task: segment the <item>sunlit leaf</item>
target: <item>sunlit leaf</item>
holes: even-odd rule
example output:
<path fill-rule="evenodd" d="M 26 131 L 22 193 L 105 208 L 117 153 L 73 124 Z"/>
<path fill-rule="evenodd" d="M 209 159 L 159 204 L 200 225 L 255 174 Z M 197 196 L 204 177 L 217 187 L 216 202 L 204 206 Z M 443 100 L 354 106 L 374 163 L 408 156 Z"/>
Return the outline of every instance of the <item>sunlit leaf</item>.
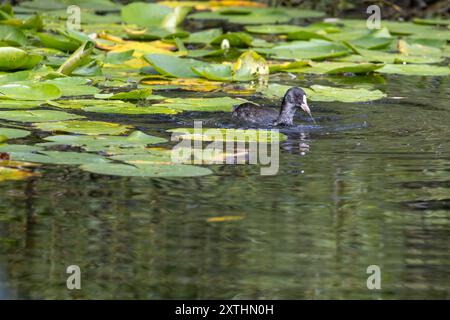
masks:
<path fill-rule="evenodd" d="M 56 86 L 52 84 L 40 83 L 27 84 L 15 83 L 10 84 L 2 85 L 0 87 L 0 99 L 27 100 L 51 100 L 58 99 L 62 94 L 60 89 Z"/>
<path fill-rule="evenodd" d="M 257 129 L 228 129 L 206 128 L 197 129 L 195 128 L 178 128 L 167 130 L 173 133 L 175 138 L 187 140 L 216 141 L 229 141 L 252 142 L 267 142 L 282 141 L 288 139 L 285 135 L 276 131 Z"/>
<path fill-rule="evenodd" d="M 37 123 L 33 124 L 36 128 L 44 131 L 57 132 L 66 132 L 89 135 L 99 135 L 103 134 L 108 135 L 118 135 L 124 133 L 128 131 L 130 127 L 128 126 L 115 123 L 104 122 L 100 121 L 86 121 L 74 120 L 72 121 L 49 122 Z"/>
<path fill-rule="evenodd" d="M 41 122 L 58 121 L 76 119 L 85 118 L 82 116 L 73 114 L 61 111 L 51 110 L 15 110 L 13 111 L 0 111 L 0 119 L 11 121 L 22 122 Z"/>

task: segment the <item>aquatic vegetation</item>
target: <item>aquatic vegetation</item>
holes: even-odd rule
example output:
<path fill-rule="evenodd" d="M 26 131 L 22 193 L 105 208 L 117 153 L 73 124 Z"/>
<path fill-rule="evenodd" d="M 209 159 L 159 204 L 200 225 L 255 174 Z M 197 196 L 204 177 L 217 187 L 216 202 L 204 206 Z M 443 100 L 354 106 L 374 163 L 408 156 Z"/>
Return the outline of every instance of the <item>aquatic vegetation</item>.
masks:
<path fill-rule="evenodd" d="M 155 3 L 138 2 L 122 5 L 107 0 L 85 1 L 32 1 L 24 2 L 13 8 L 3 6 L 0 29 L 0 112 L 0 150 L 15 159 L 46 164 L 81 165 L 83 170 L 104 174 L 139 176 L 198 176 L 211 173 L 209 169 L 170 163 L 147 166 L 121 158 L 105 158 L 104 155 L 155 155 L 155 150 L 149 152 L 149 145 L 168 143 L 167 134 L 176 133 L 183 139 L 201 139 L 208 142 L 213 134 L 222 135 L 241 133 L 259 141 L 265 139 L 254 132 L 229 128 L 209 129 L 201 134 L 191 132 L 189 128 L 174 128 L 165 132 L 166 137 L 154 136 L 140 131 L 135 121 L 174 121 L 189 114 L 223 112 L 229 113 L 234 106 L 256 97 L 279 99 L 292 84 L 303 88 L 311 101 L 334 101 L 353 103 L 372 101 L 388 97 L 377 85 L 379 80 L 360 85 L 351 76 L 364 76 L 368 79 L 379 79 L 388 74 L 430 76 L 449 76 L 448 64 L 450 32 L 446 19 L 416 19 L 411 22 L 383 21 L 381 30 L 367 30 L 364 20 L 342 19 L 322 21 L 324 12 L 280 7 L 267 9 L 264 4 L 248 1 L 203 2 L 191 1 L 186 2 L 166 1 Z M 82 17 L 80 29 L 67 29 L 64 20 L 68 16 L 64 9 L 70 4 L 80 5 Z M 35 132 L 51 134 L 32 146 L 25 138 Z M 81 151 L 53 151 L 46 148 L 62 146 L 79 147 Z M 186 25 L 187 20 L 198 22 L 215 22 L 212 27 Z M 330 83 L 313 84 L 304 79 L 328 79 Z M 333 78 L 341 75 L 349 77 L 343 86 Z M 219 25 L 225 21 L 235 26 L 227 32 Z M 6 144 L 7 139 L 24 139 L 22 144 Z M 294 80 L 287 86 L 283 80 L 289 75 Z M 269 138 L 284 141 L 285 135 Z M 183 96 L 173 95 L 182 90 Z M 14 10 L 22 14 L 15 16 Z"/>

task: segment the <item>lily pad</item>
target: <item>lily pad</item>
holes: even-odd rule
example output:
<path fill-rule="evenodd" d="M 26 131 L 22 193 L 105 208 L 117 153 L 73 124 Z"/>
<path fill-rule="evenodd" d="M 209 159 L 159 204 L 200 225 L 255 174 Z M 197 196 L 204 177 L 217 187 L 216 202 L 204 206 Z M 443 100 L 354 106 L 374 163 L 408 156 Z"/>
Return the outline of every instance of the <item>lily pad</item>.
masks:
<path fill-rule="evenodd" d="M 94 136 L 84 136 L 64 135 L 50 136 L 45 138 L 48 143 L 39 144 L 44 146 L 53 145 L 68 145 L 76 147 L 80 147 L 87 151 L 96 151 L 94 152 L 102 151 L 106 152 L 112 148 L 134 148 L 139 147 L 144 148 L 148 145 L 157 144 L 167 142 L 167 139 L 148 135 L 140 131 L 135 131 L 128 136 L 112 136 L 108 135 Z"/>
<path fill-rule="evenodd" d="M 30 109 L 35 108 L 41 105 L 43 101 L 36 101 L 6 100 L 0 100 L 0 109 Z"/>
<path fill-rule="evenodd" d="M 50 151 L 39 151 L 38 153 L 26 152 L 11 152 L 10 155 L 11 159 L 18 161 L 35 162 L 37 163 L 52 164 L 73 165 L 88 164 L 96 163 L 105 164 L 110 161 L 99 155 L 87 153 L 72 152 Z"/>
<path fill-rule="evenodd" d="M 383 64 L 362 63 L 340 62 L 317 62 L 319 63 L 314 63 L 310 66 L 300 68 L 296 69 L 289 69 L 290 72 L 295 72 L 317 74 L 340 74 L 350 72 L 348 73 L 361 74 L 366 74 L 383 67 Z"/>
<path fill-rule="evenodd" d="M 41 62 L 43 58 L 41 55 L 29 53 L 26 51 L 18 48 L 10 47 L 0 47 L 0 70 L 10 70 L 31 69 Z"/>
<path fill-rule="evenodd" d="M 171 55 L 157 54 L 148 54 L 143 56 L 155 69 L 158 72 L 163 75 L 180 78 L 195 78 L 199 76 L 192 70 L 192 67 L 202 66 L 206 63 L 196 60 L 179 58 Z"/>
<path fill-rule="evenodd" d="M 7 139 L 11 139 L 22 138 L 27 136 L 30 135 L 30 132 L 25 130 L 20 129 L 6 128 L 0 128 L 0 137 L 4 137 Z"/>
<path fill-rule="evenodd" d="M 283 141 L 287 139 L 285 135 L 275 130 L 249 129 L 233 129 L 203 128 L 199 129 L 195 128 L 175 128 L 175 129 L 166 130 L 175 134 L 172 138 L 188 140 L 215 141 L 228 141 L 251 142 L 268 142 Z"/>
<path fill-rule="evenodd" d="M 0 99 L 27 100 L 52 100 L 60 98 L 62 94 L 60 89 L 56 86 L 52 84 L 40 83 L 31 84 L 11 83 L 13 84 L 0 85 Z"/>
<path fill-rule="evenodd" d="M 57 132 L 67 132 L 79 134 L 90 135 L 119 135 L 124 133 L 128 131 L 130 127 L 125 125 L 114 123 L 98 121 L 86 121 L 75 120 L 71 121 L 50 122 L 36 123 L 32 124 L 37 128 L 44 131 Z"/>
<path fill-rule="evenodd" d="M 386 97 L 386 94 L 379 90 L 369 90 L 362 88 L 353 88 L 349 89 L 345 88 L 336 88 L 327 86 L 317 85 L 313 85 L 308 89 L 304 90 L 309 98 L 313 101 L 330 101 L 353 102 L 360 102 L 376 100 Z"/>
<path fill-rule="evenodd" d="M 167 99 L 162 103 L 153 106 L 165 106 L 172 109 L 184 111 L 200 111 L 198 112 L 216 111 L 231 112 L 233 106 L 242 103 L 246 100 L 227 97 L 222 97 L 218 98 L 175 98 Z"/>
<path fill-rule="evenodd" d="M 22 122 L 41 122 L 58 121 L 84 118 L 85 117 L 61 111 L 49 110 L 15 110 L 13 111 L 0 111 L 0 119 L 11 121 Z"/>
<path fill-rule="evenodd" d="M 448 76 L 450 73 L 450 67 L 445 67 L 437 66 L 422 64 L 386 64 L 383 68 L 376 70 L 380 73 L 391 74 L 410 75 L 433 76 Z"/>
<path fill-rule="evenodd" d="M 135 165 L 110 163 L 111 164 L 94 164 L 84 165 L 80 167 L 83 170 L 94 173 L 106 175 L 126 176 L 133 177 L 195 177 L 208 175 L 212 174 L 212 171 L 206 168 L 196 166 L 179 164 L 163 165 L 152 164 L 150 165 Z"/>
<path fill-rule="evenodd" d="M 345 46 L 341 44 L 322 40 L 315 39 L 310 41 L 294 41 L 290 43 L 281 44 L 277 45 L 272 48 L 257 48 L 256 51 L 271 55 L 276 59 L 292 59 L 301 60 L 305 59 L 322 60 L 326 58 L 342 56 L 350 53 L 349 49 Z"/>
<path fill-rule="evenodd" d="M 386 97 L 386 94 L 379 90 L 370 90 L 362 88 L 340 88 L 318 85 L 314 85 L 309 88 L 303 88 L 306 93 L 309 100 L 316 101 L 330 101 L 353 102 L 362 102 L 376 100 Z M 264 95 L 270 98 L 282 98 L 290 86 L 277 84 L 270 84 L 266 90 L 262 91 Z"/>
<path fill-rule="evenodd" d="M 133 114 L 137 115 L 142 114 L 176 114 L 180 112 L 169 107 L 155 105 L 149 106 L 134 106 L 136 105 L 131 106 L 127 105 L 123 106 L 119 105 L 109 105 L 93 106 L 83 107 L 82 109 L 87 112 L 103 113 L 120 114 L 128 114 L 132 115 Z"/>
<path fill-rule="evenodd" d="M 136 2 L 127 5 L 122 8 L 121 12 L 123 21 L 129 24 L 133 24 L 145 27 L 163 26 L 165 20 L 174 10 L 171 8 L 157 4 L 151 3 Z"/>

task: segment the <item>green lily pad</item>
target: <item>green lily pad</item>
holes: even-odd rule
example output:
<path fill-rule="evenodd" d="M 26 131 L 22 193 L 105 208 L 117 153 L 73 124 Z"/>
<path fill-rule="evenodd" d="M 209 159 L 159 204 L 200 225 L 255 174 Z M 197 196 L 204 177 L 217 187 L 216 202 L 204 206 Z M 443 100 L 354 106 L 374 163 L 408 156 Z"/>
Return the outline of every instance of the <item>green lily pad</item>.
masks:
<path fill-rule="evenodd" d="M 196 32 L 191 33 L 187 38 L 183 39 L 183 42 L 188 43 L 210 44 L 212 41 L 222 35 L 222 29 L 217 28 L 213 28 L 213 29 L 204 30 Z"/>
<path fill-rule="evenodd" d="M 158 144 L 167 142 L 167 139 L 148 135 L 140 131 L 134 131 L 128 136 L 113 136 L 109 135 L 91 136 L 83 136 L 65 135 L 49 136 L 44 139 L 50 143 L 39 144 L 43 146 L 54 145 L 68 145 L 76 147 L 80 147 L 87 151 L 103 151 L 107 152 L 110 148 L 138 148 L 136 147 L 144 148 L 148 145 Z"/>
<path fill-rule="evenodd" d="M 4 137 L 7 139 L 11 139 L 22 138 L 27 136 L 30 135 L 30 132 L 25 130 L 20 129 L 6 128 L 0 128 L 0 136 Z"/>
<path fill-rule="evenodd" d="M 271 48 L 257 48 L 256 51 L 271 55 L 274 59 L 292 59 L 301 60 L 305 59 L 322 60 L 326 58 L 342 56 L 350 53 L 349 49 L 345 46 L 341 44 L 318 39 L 314 39 L 310 41 L 294 41 L 290 43 L 279 44 Z"/>
<path fill-rule="evenodd" d="M 92 164 L 84 165 L 80 167 L 83 170 L 94 173 L 106 175 L 111 175 L 135 177 L 195 177 L 208 175 L 212 174 L 212 171 L 206 168 L 196 166 L 179 164 L 163 165 L 152 164 L 150 165 L 135 165 L 110 163 L 111 164 Z"/>
<path fill-rule="evenodd" d="M 370 90 L 362 88 L 349 88 L 351 89 L 333 87 L 318 85 L 314 85 L 309 88 L 303 88 L 306 93 L 309 100 L 316 101 L 330 101 L 353 102 L 362 102 L 376 100 L 386 97 L 386 94 L 379 90 Z M 290 86 L 277 84 L 271 84 L 261 93 L 270 98 L 282 98 Z"/>
<path fill-rule="evenodd" d="M 145 27 L 153 27 L 157 26 L 174 27 L 182 22 L 187 13 L 191 10 L 187 7 L 175 9 L 170 8 L 162 5 L 150 3 L 136 2 L 127 5 L 123 7 L 121 12 L 123 21 L 129 24 L 133 24 Z"/>
<path fill-rule="evenodd" d="M 302 30 L 304 28 L 296 25 L 284 25 L 280 24 L 276 25 L 277 24 L 273 25 L 267 25 L 249 26 L 245 26 L 245 30 L 252 33 L 261 34 L 286 34 Z"/>
<path fill-rule="evenodd" d="M 28 41 L 26 36 L 25 35 L 20 29 L 13 26 L 7 25 L 0 25 L 0 41 L 9 45 L 16 46 L 23 46 L 27 45 Z"/>
<path fill-rule="evenodd" d="M 87 112 L 103 113 L 120 114 L 136 114 L 134 115 L 143 114 L 177 114 L 179 111 L 173 109 L 168 107 L 155 105 L 149 106 L 144 106 L 140 107 L 135 105 L 131 106 L 127 105 L 123 106 L 119 105 L 109 105 L 93 106 L 83 107 L 82 109 Z"/>
<path fill-rule="evenodd" d="M 324 16 L 324 13 L 318 11 L 308 10 L 303 10 L 288 8 L 256 8 L 246 9 L 235 7 L 231 7 L 217 10 L 213 12 L 200 12 L 189 15 L 189 18 L 204 20 L 226 20 L 231 23 L 248 25 L 253 24 L 265 24 L 284 23 L 288 22 L 294 18 L 316 18 Z"/>
<path fill-rule="evenodd" d="M 283 141 L 287 139 L 285 135 L 277 131 L 257 129 L 233 129 L 203 128 L 199 129 L 193 128 L 175 128 L 175 129 L 166 130 L 173 133 L 172 140 L 175 139 L 210 141 L 228 141 L 251 142 L 268 142 Z"/>
<path fill-rule="evenodd" d="M 74 52 L 80 46 L 82 42 L 76 39 L 64 34 L 41 33 L 36 33 L 44 47 L 56 49 L 60 50 L 64 52 Z"/>
<path fill-rule="evenodd" d="M 340 57 L 337 59 L 341 61 L 354 62 L 371 62 L 396 63 L 404 63 L 402 62 L 419 64 L 436 63 L 442 62 L 444 58 L 432 56 L 418 56 L 393 53 L 371 50 L 358 49 L 358 55 L 352 55 L 344 57 Z"/>
<path fill-rule="evenodd" d="M 132 49 L 130 50 L 119 52 L 109 52 L 107 53 L 104 61 L 105 63 L 116 64 L 120 64 L 133 58 L 133 56 L 134 50 Z"/>
<path fill-rule="evenodd" d="M 376 100 L 386 97 L 386 94 L 379 90 L 369 90 L 362 88 L 354 88 L 350 89 L 342 88 L 336 88 L 327 86 L 317 85 L 313 85 L 308 89 L 304 89 L 308 97 L 313 101 L 330 101 L 353 102 L 362 102 Z"/>
<path fill-rule="evenodd" d="M 10 47 L 0 47 L 0 70 L 4 71 L 26 69 L 31 69 L 41 62 L 43 58 L 41 55 L 29 53 L 26 51 L 18 48 Z"/>
<path fill-rule="evenodd" d="M 317 74 L 340 74 L 348 72 L 356 74 L 366 74 L 383 67 L 383 64 L 362 63 L 340 62 L 319 62 L 313 64 L 310 67 L 308 66 L 296 69 L 290 69 L 287 71 L 294 72 L 306 73 Z"/>
<path fill-rule="evenodd" d="M 220 45 L 224 40 L 228 40 L 231 47 L 236 47 L 240 48 L 244 47 L 244 48 L 252 46 L 253 39 L 249 34 L 242 32 L 235 32 L 233 33 L 229 33 L 221 35 L 216 38 L 212 40 L 211 44 L 216 45 Z"/>
<path fill-rule="evenodd" d="M 61 90 L 62 96 L 75 96 L 94 95 L 101 91 L 97 88 L 89 84 L 90 82 L 89 80 L 83 77 L 77 77 L 71 76 L 73 77 L 67 77 L 57 78 L 44 81 L 47 83 L 55 85 Z"/>
<path fill-rule="evenodd" d="M 159 73 L 163 75 L 179 78 L 195 78 L 199 76 L 191 68 L 205 65 L 205 63 L 203 62 L 191 59 L 185 59 L 170 55 L 158 54 L 148 54 L 143 56 L 155 69 Z"/>
<path fill-rule="evenodd" d="M 234 66 L 227 64 L 215 64 L 205 65 L 198 67 L 192 67 L 192 70 L 199 75 L 209 80 L 218 81 L 249 81 L 254 79 L 258 76 L 267 76 L 269 73 L 269 67 L 265 59 L 252 50 L 249 50 L 240 55 Z"/>
<path fill-rule="evenodd" d="M 413 22 L 417 24 L 432 25 L 445 26 L 449 26 L 450 24 L 450 19 L 429 19 L 415 18 L 414 17 Z"/>
<path fill-rule="evenodd" d="M 13 84 L 0 85 L 0 99 L 27 100 L 52 100 L 60 98 L 62 93 L 60 89 L 56 86 L 52 84 L 40 83 L 31 84 L 11 83 Z"/>
<path fill-rule="evenodd" d="M 105 158 L 99 155 L 86 153 L 70 152 L 50 151 L 37 151 L 40 153 L 24 152 L 13 152 L 9 153 L 11 159 L 18 161 L 34 162 L 38 163 L 51 164 L 71 165 L 92 164 L 100 164 L 105 165 L 110 161 Z"/>
<path fill-rule="evenodd" d="M 0 144 L 0 152 L 11 153 L 13 152 L 24 153 L 34 152 L 38 151 L 43 150 L 43 148 L 39 146 L 28 145 L 12 144 Z"/>
<path fill-rule="evenodd" d="M 198 112 L 216 111 L 231 112 L 234 105 L 239 104 L 245 102 L 245 100 L 228 97 L 222 97 L 218 98 L 175 98 L 167 99 L 162 103 L 154 105 L 152 106 L 164 106 L 173 109 L 183 111 L 200 111 Z"/>
<path fill-rule="evenodd" d="M 41 105 L 43 101 L 31 101 L 11 100 L 0 100 L 0 109 L 30 109 L 35 108 Z"/>
<path fill-rule="evenodd" d="M 44 131 L 57 132 L 67 132 L 79 134 L 90 135 L 119 135 L 124 133 L 128 131 L 130 127 L 121 124 L 98 121 L 86 121 L 75 120 L 71 121 L 49 122 L 35 123 L 32 125 L 39 129 Z"/>
<path fill-rule="evenodd" d="M 382 68 L 376 71 L 380 73 L 391 74 L 412 75 L 431 76 L 448 76 L 450 73 L 450 67 L 445 67 L 437 66 L 422 64 L 387 64 Z"/>
<path fill-rule="evenodd" d="M 144 88 L 140 89 L 133 90 L 126 92 L 122 92 L 114 94 L 110 97 L 107 99 L 114 100 L 138 100 L 147 99 L 152 93 L 152 89 L 150 88 Z"/>
<path fill-rule="evenodd" d="M 0 119 L 11 121 L 22 122 L 41 122 L 58 121 L 84 118 L 84 116 L 76 115 L 61 111 L 49 110 L 16 110 L 12 111 L 0 111 Z"/>

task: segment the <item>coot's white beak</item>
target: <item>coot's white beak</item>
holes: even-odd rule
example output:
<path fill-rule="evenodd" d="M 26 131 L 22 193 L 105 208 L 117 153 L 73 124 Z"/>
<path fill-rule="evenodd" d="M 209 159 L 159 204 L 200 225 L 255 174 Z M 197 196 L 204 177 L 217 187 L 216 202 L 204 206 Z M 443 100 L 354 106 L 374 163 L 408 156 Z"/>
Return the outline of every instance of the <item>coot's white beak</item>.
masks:
<path fill-rule="evenodd" d="M 307 103 L 306 95 L 303 95 L 303 101 L 301 105 L 302 110 L 312 117 L 312 115 L 309 107 Z"/>

